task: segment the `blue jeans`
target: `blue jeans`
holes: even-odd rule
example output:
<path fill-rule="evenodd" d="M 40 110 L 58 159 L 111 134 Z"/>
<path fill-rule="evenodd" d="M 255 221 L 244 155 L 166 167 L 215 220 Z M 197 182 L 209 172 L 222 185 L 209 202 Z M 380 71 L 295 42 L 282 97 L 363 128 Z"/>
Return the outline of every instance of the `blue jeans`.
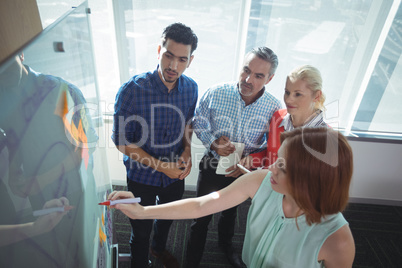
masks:
<path fill-rule="evenodd" d="M 152 227 L 154 227 L 154 233 L 152 241 L 152 249 L 157 252 L 162 252 L 165 248 L 168 235 L 172 220 L 134 220 L 130 219 L 130 221 L 132 228 L 130 243 L 131 251 L 131 267 L 148 267 L 149 253 L 149 243 Z M 137 197 L 141 197 L 141 205 L 146 206 L 171 202 L 182 198 L 184 190 L 184 179 L 173 183 L 164 188 L 160 186 L 153 186 L 141 184 L 133 181 L 128 181 L 128 190 L 132 192 Z"/>

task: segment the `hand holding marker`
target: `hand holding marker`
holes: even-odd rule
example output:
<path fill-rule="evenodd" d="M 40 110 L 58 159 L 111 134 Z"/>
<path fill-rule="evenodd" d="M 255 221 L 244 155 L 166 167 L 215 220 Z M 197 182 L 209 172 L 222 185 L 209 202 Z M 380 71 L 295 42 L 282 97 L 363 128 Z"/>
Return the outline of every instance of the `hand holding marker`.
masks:
<path fill-rule="evenodd" d="M 239 168 L 247 173 L 250 173 L 251 171 L 247 169 L 243 166 L 239 164 L 236 165 L 239 167 Z"/>
<path fill-rule="evenodd" d="M 135 197 L 137 198 L 130 198 L 114 200 L 108 200 L 104 202 L 98 204 L 101 205 L 107 205 L 107 206 L 119 204 L 119 203 L 124 204 L 138 203 L 141 202 L 141 198 L 139 197 Z"/>
<path fill-rule="evenodd" d="M 61 207 L 57 207 L 47 208 L 39 210 L 33 211 L 33 216 L 37 217 L 45 215 L 56 212 L 63 212 L 68 211 L 74 208 L 72 207 L 74 206 L 59 206 Z"/>

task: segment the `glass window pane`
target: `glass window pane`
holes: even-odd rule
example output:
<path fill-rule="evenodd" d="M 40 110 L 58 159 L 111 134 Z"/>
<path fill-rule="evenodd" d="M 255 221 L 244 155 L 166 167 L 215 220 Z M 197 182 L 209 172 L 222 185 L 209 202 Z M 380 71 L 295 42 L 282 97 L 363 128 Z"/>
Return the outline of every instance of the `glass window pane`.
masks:
<path fill-rule="evenodd" d="M 401 109 L 396 103 L 401 103 L 400 75 L 395 75 L 400 71 L 401 43 L 401 13 L 400 8 L 394 19 L 383 48 L 381 42 L 381 37 L 386 29 L 387 22 L 392 15 L 394 9 L 399 7 L 399 1 L 332 1 L 328 0 L 316 1 L 307 1 L 253 0 L 250 15 L 246 51 L 255 46 L 265 45 L 271 48 L 279 55 L 279 66 L 275 77 L 269 86 L 274 95 L 282 99 L 285 77 L 290 70 L 299 65 L 310 64 L 319 68 L 322 73 L 323 81 L 323 91 L 326 95 L 327 121 L 336 127 L 367 131 L 402 132 Z M 381 50 L 377 63 L 375 58 L 377 49 Z M 370 67 L 374 62 L 375 67 L 371 74 Z M 365 87 L 365 79 L 370 79 Z"/>
<path fill-rule="evenodd" d="M 305 64 L 315 65 L 321 71 L 323 79 L 323 91 L 327 98 L 326 104 L 340 100 L 345 81 L 352 63 L 353 56 L 356 51 L 370 9 L 371 1 L 290 1 L 254 0 L 252 4 L 248 33 L 248 38 L 247 49 L 260 45 L 265 45 L 271 48 L 279 55 L 279 66 L 275 77 L 272 81 L 270 87 L 274 95 L 282 99 L 286 76 L 294 67 Z M 332 105 L 335 109 L 338 105 Z"/>
<path fill-rule="evenodd" d="M 229 80 L 237 79 L 236 60 L 237 52 L 236 41 L 239 34 L 239 18 L 242 1 L 238 0 L 212 1 L 199 1 L 193 0 L 167 1 L 126 0 L 120 2 L 121 6 L 120 12 L 117 16 L 125 15 L 125 43 L 128 62 L 129 73 L 126 79 L 138 73 L 156 69 L 158 63 L 157 52 L 157 47 L 160 43 L 160 37 L 164 28 L 173 22 L 181 22 L 192 28 L 199 39 L 198 48 L 194 53 L 195 57 L 185 74 L 193 78 L 199 84 L 199 97 L 206 89 L 214 84 Z M 116 93 L 118 89 L 111 89 Z"/>
<path fill-rule="evenodd" d="M 111 267 L 112 223 L 111 210 L 97 204 L 104 201 L 111 188 L 104 150 L 99 144 L 104 138 L 102 125 L 95 125 L 98 103 L 86 2 L 82 4 L 37 36 L 19 53 L 0 65 L 0 243 L 0 267 L 94 267 L 99 263 L 103 267 Z"/>
<path fill-rule="evenodd" d="M 171 23 L 179 21 L 191 26 L 199 38 L 199 46 L 195 54 L 195 59 L 186 73 L 198 82 L 200 97 L 210 85 L 237 78 L 239 58 L 252 48 L 259 46 L 268 46 L 276 52 L 279 58 L 279 66 L 275 76 L 266 89 L 282 101 L 286 76 L 294 67 L 304 64 L 310 64 L 319 68 L 323 78 L 323 91 L 326 95 L 327 121 L 334 127 L 353 131 L 402 132 L 401 110 L 398 104 L 401 99 L 400 75 L 401 69 L 401 20 L 400 1 L 380 0 L 366 0 L 344 1 L 322 0 L 285 1 L 281 0 L 219 1 L 174 1 L 173 3 L 163 1 L 126 0 L 113 2 L 120 4 L 115 10 L 115 17 L 122 19 L 119 27 L 123 32 L 122 46 L 118 47 L 122 84 L 135 74 L 155 69 L 158 63 L 156 49 L 162 29 Z M 117 90 L 113 88 L 108 95 L 114 95 Z M 238 40 L 246 42 L 244 49 Z M 243 25 L 247 26 L 243 33 Z"/>
<path fill-rule="evenodd" d="M 400 5 L 389 31 L 383 47 L 379 56 L 355 118 L 352 130 L 367 130 L 379 132 L 402 132 L 402 111 L 401 107 L 402 99 L 402 19 L 402 5 Z"/>
<path fill-rule="evenodd" d="M 77 7 L 82 4 L 85 0 L 65 0 L 61 1 L 49 0 L 36 0 L 40 14 L 41 19 L 42 23 L 42 26 L 44 29 L 56 21 L 56 20 L 67 12 L 71 11 L 72 7 Z"/>

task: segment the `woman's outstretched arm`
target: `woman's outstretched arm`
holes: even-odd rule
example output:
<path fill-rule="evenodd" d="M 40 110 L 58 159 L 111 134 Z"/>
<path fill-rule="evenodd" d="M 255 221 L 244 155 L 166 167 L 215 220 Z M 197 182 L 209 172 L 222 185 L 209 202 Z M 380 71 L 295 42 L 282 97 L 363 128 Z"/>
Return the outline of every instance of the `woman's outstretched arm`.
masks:
<path fill-rule="evenodd" d="M 217 212 L 222 211 L 237 205 L 243 202 L 249 198 L 253 198 L 254 195 L 268 171 L 266 170 L 260 170 L 241 176 L 229 186 L 217 192 L 214 192 L 204 196 L 196 198 L 188 198 L 165 204 L 144 207 L 139 204 L 117 204 L 111 207 L 121 210 L 124 214 L 133 219 L 188 219 L 197 218 L 212 214 Z M 117 192 L 112 192 L 107 199 L 112 200 L 130 198 L 134 197 L 131 192 L 121 191 Z"/>

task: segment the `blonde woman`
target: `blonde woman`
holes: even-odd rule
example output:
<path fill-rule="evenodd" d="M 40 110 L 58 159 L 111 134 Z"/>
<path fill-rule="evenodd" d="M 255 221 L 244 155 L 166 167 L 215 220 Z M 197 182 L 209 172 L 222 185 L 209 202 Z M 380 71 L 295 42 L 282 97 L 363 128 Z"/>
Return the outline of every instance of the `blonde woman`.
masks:
<path fill-rule="evenodd" d="M 294 69 L 287 77 L 284 93 L 284 101 L 287 109 L 278 110 L 271 119 L 267 143 L 267 149 L 258 153 L 251 154 L 248 159 L 244 159 L 242 164 L 248 168 L 252 162 L 252 168 L 257 168 L 261 167 L 266 168 L 277 160 L 277 153 L 280 146 L 280 134 L 285 131 L 289 131 L 299 127 L 328 127 L 324 120 L 324 106 L 325 96 L 322 90 L 322 80 L 321 75 L 318 69 L 310 65 L 304 65 Z"/>

